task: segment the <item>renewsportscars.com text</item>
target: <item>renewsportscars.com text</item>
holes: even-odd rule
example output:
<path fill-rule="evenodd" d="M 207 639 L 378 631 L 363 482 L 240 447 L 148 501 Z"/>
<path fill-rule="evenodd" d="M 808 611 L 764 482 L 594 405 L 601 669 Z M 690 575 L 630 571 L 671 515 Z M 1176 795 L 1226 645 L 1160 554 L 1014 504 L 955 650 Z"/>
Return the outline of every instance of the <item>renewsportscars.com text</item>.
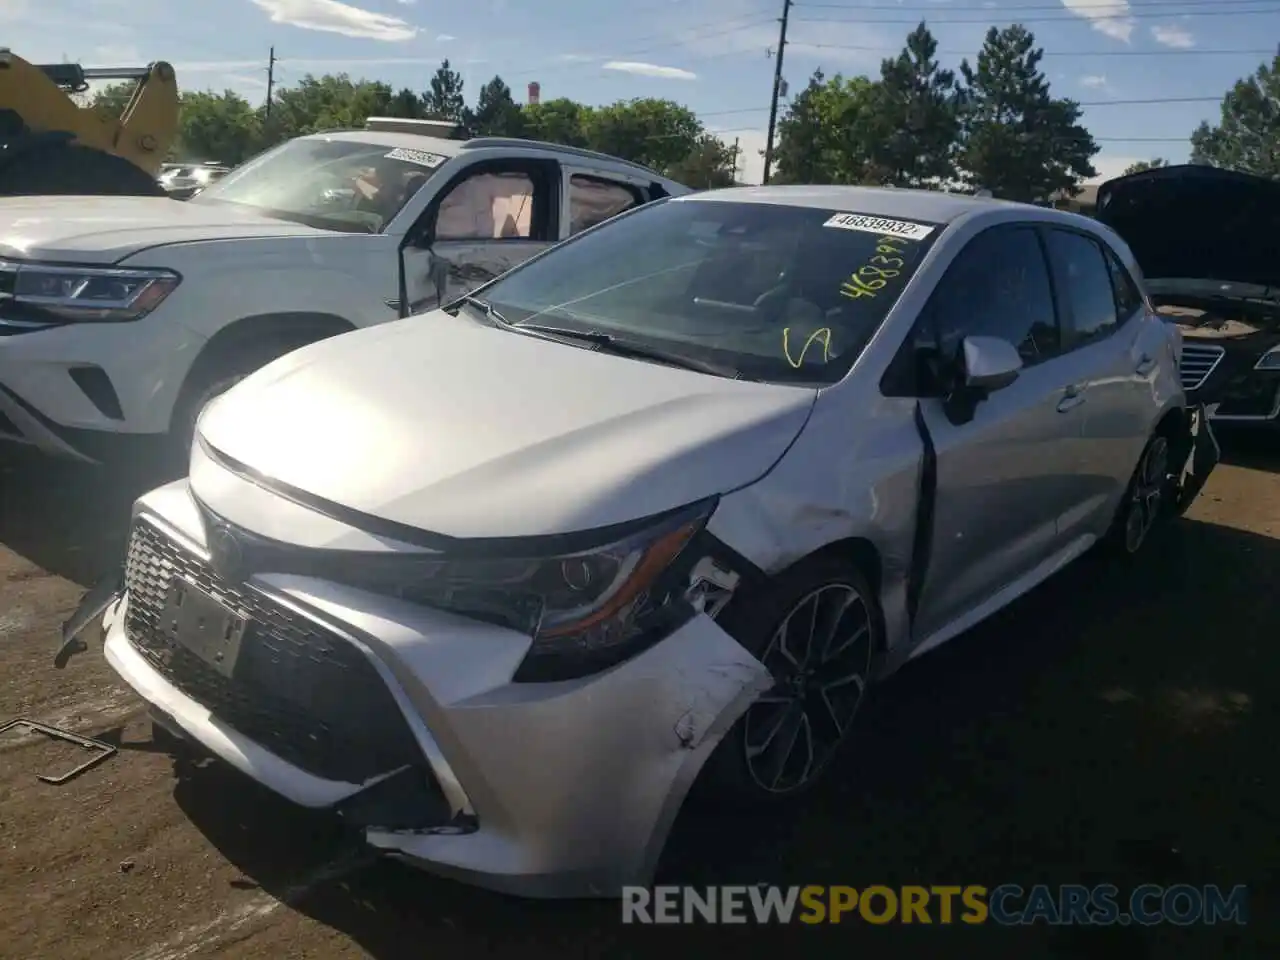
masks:
<path fill-rule="evenodd" d="M 624 888 L 621 921 L 628 924 L 828 924 L 848 922 L 875 924 L 915 924 L 1125 926 L 1243 924 L 1248 922 L 1248 889 L 1243 886 L 1141 885 L 1126 893 L 1113 885 L 1038 885 L 1027 888 L 1009 883 L 991 888 L 979 885 L 891 886 L 728 886 L 701 888 L 672 886 Z"/>

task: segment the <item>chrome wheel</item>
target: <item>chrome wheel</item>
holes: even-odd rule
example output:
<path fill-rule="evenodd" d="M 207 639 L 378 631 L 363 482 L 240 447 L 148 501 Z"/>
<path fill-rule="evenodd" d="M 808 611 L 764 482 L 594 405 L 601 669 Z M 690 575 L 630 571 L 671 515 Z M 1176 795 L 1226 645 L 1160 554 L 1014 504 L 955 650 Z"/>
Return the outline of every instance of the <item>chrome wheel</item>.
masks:
<path fill-rule="evenodd" d="M 771 794 L 791 793 L 806 786 L 821 772 L 845 737 L 863 697 L 872 664 L 873 642 L 869 609 L 859 591 L 851 584 L 835 583 L 819 587 L 803 597 L 782 620 L 761 658 L 774 679 L 774 687 L 751 706 L 745 715 L 743 739 L 747 771 L 757 787 Z"/>
<path fill-rule="evenodd" d="M 1169 444 L 1164 436 L 1155 436 L 1145 451 L 1135 475 L 1125 516 L 1124 543 L 1126 551 L 1132 554 L 1139 550 L 1163 511 L 1165 493 L 1168 483 Z"/>

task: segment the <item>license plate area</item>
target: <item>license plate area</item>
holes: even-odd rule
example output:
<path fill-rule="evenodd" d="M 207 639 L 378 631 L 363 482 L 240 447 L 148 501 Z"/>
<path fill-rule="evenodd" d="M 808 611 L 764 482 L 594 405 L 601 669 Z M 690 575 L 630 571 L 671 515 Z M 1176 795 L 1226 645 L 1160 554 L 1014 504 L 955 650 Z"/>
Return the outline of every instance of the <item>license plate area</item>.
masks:
<path fill-rule="evenodd" d="M 247 618 L 185 578 L 174 578 L 167 595 L 159 626 L 171 642 L 187 650 L 224 677 L 231 678 L 234 673 L 248 625 Z"/>

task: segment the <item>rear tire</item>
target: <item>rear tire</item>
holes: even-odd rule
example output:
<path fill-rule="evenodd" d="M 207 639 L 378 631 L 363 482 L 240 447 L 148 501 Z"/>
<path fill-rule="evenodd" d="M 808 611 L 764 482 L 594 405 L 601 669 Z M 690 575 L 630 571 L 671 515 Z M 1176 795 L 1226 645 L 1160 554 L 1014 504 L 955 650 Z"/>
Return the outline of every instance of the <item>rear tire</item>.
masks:
<path fill-rule="evenodd" d="M 0 196 L 78 195 L 83 196 L 165 196 L 164 191 L 152 176 L 125 159 L 90 147 L 72 143 L 50 143 L 19 154 L 11 161 L 0 166 Z"/>
<path fill-rule="evenodd" d="M 1159 431 L 1151 437 L 1141 455 L 1117 512 L 1105 542 L 1109 553 L 1124 558 L 1136 556 L 1167 521 L 1176 515 L 1176 480 L 1173 470 L 1173 440 L 1163 431 Z"/>
<path fill-rule="evenodd" d="M 883 623 L 876 597 L 865 576 L 851 561 L 833 555 L 813 557 L 780 574 L 769 586 L 725 610 L 720 624 L 771 671 L 775 686 L 750 706 L 717 747 L 700 776 L 694 796 L 717 805 L 756 809 L 791 801 L 810 791 L 841 753 L 868 688 L 879 651 L 883 649 Z"/>

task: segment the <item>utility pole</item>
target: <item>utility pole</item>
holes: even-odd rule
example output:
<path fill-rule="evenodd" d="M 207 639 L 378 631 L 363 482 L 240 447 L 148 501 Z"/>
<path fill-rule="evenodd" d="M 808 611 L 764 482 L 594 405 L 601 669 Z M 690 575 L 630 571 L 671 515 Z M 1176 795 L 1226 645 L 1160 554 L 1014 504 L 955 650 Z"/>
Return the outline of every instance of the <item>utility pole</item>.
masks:
<path fill-rule="evenodd" d="M 265 115 L 269 118 L 271 113 L 274 85 L 274 68 L 277 61 L 274 51 L 274 46 L 271 46 L 269 54 L 269 60 L 267 74 L 267 85 L 265 111 Z"/>
<path fill-rule="evenodd" d="M 783 79 L 782 75 L 789 16 L 793 0 L 783 0 L 783 9 L 780 21 L 780 33 L 776 57 L 767 135 L 764 157 L 762 183 L 767 184 L 769 181 L 777 116 L 778 103 Z"/>
<path fill-rule="evenodd" d="M 740 151 L 739 144 L 740 138 L 736 136 L 733 149 L 733 160 L 732 177 L 735 184 L 737 183 L 737 174 Z"/>

